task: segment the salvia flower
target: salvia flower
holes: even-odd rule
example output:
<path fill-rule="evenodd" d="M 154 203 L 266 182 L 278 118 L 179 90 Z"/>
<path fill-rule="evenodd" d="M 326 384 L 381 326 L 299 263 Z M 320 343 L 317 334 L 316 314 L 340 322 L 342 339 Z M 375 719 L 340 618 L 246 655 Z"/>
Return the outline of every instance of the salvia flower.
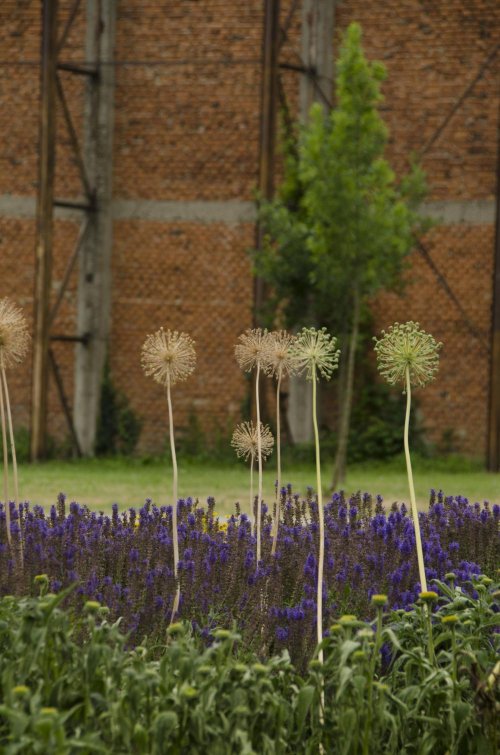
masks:
<path fill-rule="evenodd" d="M 231 442 L 232 447 L 234 448 L 238 457 L 247 460 L 251 457 L 255 458 L 257 455 L 258 444 L 257 429 L 253 422 L 241 422 L 234 430 Z M 274 444 L 274 438 L 268 425 L 264 426 L 261 422 L 260 426 L 261 432 L 261 453 L 262 459 L 266 459 L 272 452 Z"/>
<path fill-rule="evenodd" d="M 145 374 L 153 377 L 155 381 L 165 386 L 169 383 L 171 385 L 184 380 L 193 372 L 196 362 L 196 354 L 193 341 L 190 336 L 186 334 L 160 328 L 156 333 L 147 336 L 142 348 L 142 364 Z"/>
<path fill-rule="evenodd" d="M 309 328 L 304 328 L 297 336 L 292 348 L 292 353 L 296 360 L 297 368 L 300 372 L 306 371 L 306 375 L 307 379 L 312 380 L 314 374 L 319 373 L 316 378 L 319 379 L 319 375 L 328 380 L 331 378 L 333 372 L 338 366 L 340 351 L 335 348 L 337 341 L 335 337 L 329 335 L 325 327 L 317 330 L 313 327 Z"/>
<path fill-rule="evenodd" d="M 12 367 L 21 362 L 25 356 L 28 350 L 30 338 L 28 331 L 27 324 L 22 311 L 13 304 L 8 298 L 0 299 L 0 369 L 4 369 Z"/>
<path fill-rule="evenodd" d="M 257 328 L 255 329 L 249 329 L 239 336 L 239 342 L 235 347 L 235 357 L 241 369 L 248 372 L 258 366 L 267 367 L 269 335 L 266 329 Z"/>
<path fill-rule="evenodd" d="M 391 385 L 399 383 L 405 384 L 407 367 L 411 384 L 422 387 L 433 380 L 438 369 L 439 359 L 439 350 L 443 344 L 436 342 L 432 335 L 428 334 L 421 330 L 418 322 L 409 321 L 403 324 L 397 323 L 389 327 L 388 331 L 383 331 L 380 339 L 374 338 L 376 343 L 374 348 L 377 354 L 378 369 Z"/>

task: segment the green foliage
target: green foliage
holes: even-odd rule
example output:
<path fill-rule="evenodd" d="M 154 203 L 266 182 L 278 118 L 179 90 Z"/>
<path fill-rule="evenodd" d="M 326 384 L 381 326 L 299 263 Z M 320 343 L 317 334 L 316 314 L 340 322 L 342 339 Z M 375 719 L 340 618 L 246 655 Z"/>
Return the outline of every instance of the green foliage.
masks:
<path fill-rule="evenodd" d="M 7 595 L 0 602 L 0 750 L 7 755 L 18 753 L 61 755 L 72 753 L 214 753 L 317 753 L 320 742 L 328 753 L 411 753 L 495 755 L 499 743 L 498 708 L 500 704 L 497 623 L 498 585 L 481 576 L 475 581 L 476 599 L 453 587 L 453 582 L 434 584 L 440 597 L 431 621 L 423 604 L 408 612 L 398 611 L 385 616 L 381 598 L 375 601 L 376 620 L 370 624 L 349 616 L 340 617 L 323 641 L 324 666 L 314 659 L 302 677 L 292 666 L 286 653 L 262 663 L 243 646 L 240 634 L 233 630 L 214 630 L 212 646 L 204 647 L 184 624 L 171 624 L 162 646 L 145 644 L 129 650 L 119 626 L 107 622 L 107 608 L 89 600 L 82 618 L 76 618 L 62 608 L 72 588 L 56 595 L 47 592 L 48 580 L 42 575 L 36 579 L 41 597 L 17 599 Z M 324 725 L 320 720 L 318 709 L 322 684 L 325 692 Z M 431 661 L 427 649 L 431 640 L 436 653 Z"/>
<path fill-rule="evenodd" d="M 282 307 L 289 325 L 301 324 L 313 317 L 318 324 L 330 327 L 342 335 L 349 332 L 354 291 L 358 290 L 364 299 L 382 287 L 388 288 L 398 286 L 405 258 L 412 246 L 413 233 L 425 224 L 414 208 L 424 195 L 425 185 L 422 172 L 416 165 L 399 183 L 383 155 L 387 142 L 387 130 L 377 110 L 381 100 L 380 86 L 386 74 L 382 64 L 367 62 L 361 47 L 361 28 L 354 22 L 347 30 L 337 66 L 336 107 L 327 115 L 319 104 L 313 105 L 308 124 L 300 131 L 295 149 L 289 149 L 294 137 L 286 139 L 285 175 L 277 200 L 262 203 L 261 219 L 267 235 L 264 248 L 254 254 L 257 273 L 271 284 L 275 297 L 269 308 L 276 311 L 276 302 Z"/>
<path fill-rule="evenodd" d="M 131 407 L 125 394 L 117 389 L 112 380 L 108 363 L 106 361 L 101 389 L 100 408 L 95 447 L 95 453 L 99 456 L 120 454 L 125 455 L 132 454 L 137 444 L 141 430 L 141 421 Z"/>

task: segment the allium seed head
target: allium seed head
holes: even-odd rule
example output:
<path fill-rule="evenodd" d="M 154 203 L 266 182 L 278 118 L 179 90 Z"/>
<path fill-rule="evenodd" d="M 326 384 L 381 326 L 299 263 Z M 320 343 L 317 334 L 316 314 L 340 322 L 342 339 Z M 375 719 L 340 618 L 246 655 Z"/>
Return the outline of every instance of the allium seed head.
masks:
<path fill-rule="evenodd" d="M 12 367 L 21 362 L 25 356 L 28 350 L 30 338 L 28 331 L 27 324 L 21 309 L 17 308 L 8 298 L 0 299 L 0 369 L 4 369 Z"/>
<path fill-rule="evenodd" d="M 304 327 L 297 336 L 292 348 L 292 352 L 296 360 L 297 367 L 300 372 L 306 370 L 306 376 L 308 380 L 312 380 L 315 372 L 317 380 L 320 375 L 329 381 L 333 372 L 338 366 L 340 351 L 335 349 L 337 339 L 327 333 L 326 328 L 318 329 Z"/>
<path fill-rule="evenodd" d="M 257 457 L 258 447 L 257 428 L 253 422 L 243 422 L 236 426 L 232 437 L 231 444 L 235 449 L 236 453 L 239 458 L 243 457 L 246 461 L 250 457 L 254 458 Z M 274 444 L 274 438 L 269 426 L 260 423 L 261 443 L 261 456 L 264 461 L 272 452 Z"/>
<path fill-rule="evenodd" d="M 406 371 L 408 367 L 411 384 L 422 387 L 434 379 L 439 363 L 439 350 L 442 344 L 435 341 L 434 337 L 419 329 L 419 323 L 410 321 L 403 324 L 395 323 L 387 331 L 382 331 L 382 339 L 373 338 L 376 342 L 374 348 L 377 354 L 378 369 L 390 384 L 405 383 L 406 377 Z"/>
<path fill-rule="evenodd" d="M 196 362 L 196 353 L 194 347 L 194 342 L 189 335 L 161 328 L 155 333 L 147 336 L 142 348 L 142 364 L 145 374 L 153 376 L 155 381 L 165 386 L 169 383 L 171 385 L 184 380 L 193 372 Z"/>
<path fill-rule="evenodd" d="M 239 336 L 240 343 L 235 346 L 235 353 L 236 359 L 240 367 L 247 372 L 258 366 L 267 368 L 267 354 L 269 334 L 265 329 L 258 328 L 256 329 L 249 329 Z"/>
<path fill-rule="evenodd" d="M 283 330 L 268 333 L 266 357 L 266 372 L 276 377 L 293 374 L 295 373 L 297 368 L 295 355 L 293 355 L 292 348 L 296 337 Z"/>

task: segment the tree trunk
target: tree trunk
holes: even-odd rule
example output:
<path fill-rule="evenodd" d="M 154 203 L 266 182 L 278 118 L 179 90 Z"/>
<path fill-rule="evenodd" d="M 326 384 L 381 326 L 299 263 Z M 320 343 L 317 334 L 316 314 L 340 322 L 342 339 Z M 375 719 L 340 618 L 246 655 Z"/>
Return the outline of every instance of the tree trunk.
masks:
<path fill-rule="evenodd" d="M 345 482 L 347 451 L 353 393 L 355 358 L 359 328 L 360 312 L 360 307 L 359 292 L 357 287 L 354 292 L 354 301 L 352 326 L 350 335 L 347 367 L 347 371 L 340 409 L 340 422 L 337 451 L 335 457 L 332 484 L 332 490 L 335 490 L 338 484 Z"/>

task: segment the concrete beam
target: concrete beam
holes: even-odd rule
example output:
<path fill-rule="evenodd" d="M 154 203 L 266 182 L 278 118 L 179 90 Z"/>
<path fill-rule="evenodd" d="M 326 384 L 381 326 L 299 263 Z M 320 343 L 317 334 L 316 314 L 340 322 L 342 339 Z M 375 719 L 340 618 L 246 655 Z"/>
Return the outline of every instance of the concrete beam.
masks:
<path fill-rule="evenodd" d="M 204 224 L 217 223 L 232 225 L 256 222 L 256 211 L 254 202 L 237 200 L 202 200 L 186 201 L 164 200 L 128 200 L 116 198 L 110 202 L 110 211 L 113 220 L 140 220 L 156 222 L 188 222 Z M 495 221 L 495 202 L 491 200 L 474 200 L 448 200 L 424 203 L 421 208 L 423 214 L 437 218 L 441 225 L 493 225 Z M 5 194 L 0 196 L 0 218 L 34 219 L 36 214 L 36 197 Z M 81 221 L 81 212 L 66 208 L 55 208 L 54 215 L 57 220 Z"/>
<path fill-rule="evenodd" d="M 112 215 L 115 220 L 129 220 L 134 219 L 161 222 L 190 222 L 203 224 L 210 223 L 220 223 L 230 225 L 234 225 L 242 223 L 252 223 L 256 221 L 256 213 L 255 204 L 249 201 L 231 200 L 206 201 L 200 200 L 193 201 L 131 200 L 115 199 L 112 204 Z"/>
<path fill-rule="evenodd" d="M 87 344 L 77 344 L 75 354 L 74 424 L 83 455 L 93 455 L 100 407 L 101 386 L 108 346 L 111 316 L 112 213 L 111 209 L 115 71 L 113 65 L 106 65 L 114 59 L 117 2 L 113 0 L 87 0 L 87 20 L 86 59 L 96 65 L 99 73 L 97 80 L 89 78 L 85 109 L 86 140 L 84 157 L 90 181 L 95 193 L 95 211 L 88 215 L 89 228 L 80 252 L 77 315 L 77 332 L 89 336 Z"/>

